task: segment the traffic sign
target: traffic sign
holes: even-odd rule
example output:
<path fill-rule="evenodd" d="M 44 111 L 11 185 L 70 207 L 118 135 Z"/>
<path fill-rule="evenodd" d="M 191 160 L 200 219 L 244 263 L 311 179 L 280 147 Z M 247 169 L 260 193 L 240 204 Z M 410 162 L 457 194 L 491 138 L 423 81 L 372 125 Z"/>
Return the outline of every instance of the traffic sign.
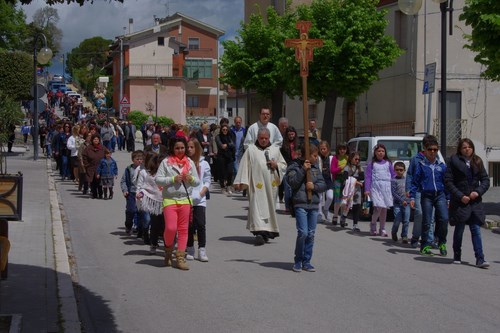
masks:
<path fill-rule="evenodd" d="M 121 100 L 120 103 L 122 105 L 130 105 L 130 101 L 128 99 L 126 95 L 124 95 Z"/>
<path fill-rule="evenodd" d="M 120 110 L 120 111 L 122 115 L 126 115 L 130 112 L 130 108 L 125 106 L 122 106 Z"/>
<path fill-rule="evenodd" d="M 424 79 L 423 90 L 423 94 L 427 94 L 432 93 L 435 91 L 435 82 L 436 66 L 436 62 L 428 64 L 425 66 Z"/>

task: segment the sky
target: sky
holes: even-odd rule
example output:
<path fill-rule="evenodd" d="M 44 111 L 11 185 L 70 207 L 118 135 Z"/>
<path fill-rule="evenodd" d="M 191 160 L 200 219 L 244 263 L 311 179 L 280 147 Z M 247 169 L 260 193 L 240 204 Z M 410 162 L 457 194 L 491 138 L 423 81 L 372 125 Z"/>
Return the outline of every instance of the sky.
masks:
<path fill-rule="evenodd" d="M 220 40 L 234 39 L 244 15 L 244 0 L 126 0 L 122 3 L 111 0 L 94 0 L 94 4 L 86 3 L 82 6 L 75 4 L 60 4 L 52 6 L 58 10 L 60 20 L 57 24 L 58 28 L 62 30 L 63 34 L 61 45 L 62 51 L 68 52 L 79 45 L 83 40 L 97 36 L 113 40 L 116 36 L 123 35 L 129 28 L 129 18 L 133 18 L 133 31 L 138 31 L 154 26 L 154 15 L 161 18 L 179 12 L 225 31 L 225 35 Z M 26 22 L 32 22 L 33 14 L 39 9 L 48 5 L 42 0 L 33 0 L 30 5 L 18 5 L 26 13 Z M 62 66 L 60 62 L 54 61 L 55 70 L 62 74 Z"/>

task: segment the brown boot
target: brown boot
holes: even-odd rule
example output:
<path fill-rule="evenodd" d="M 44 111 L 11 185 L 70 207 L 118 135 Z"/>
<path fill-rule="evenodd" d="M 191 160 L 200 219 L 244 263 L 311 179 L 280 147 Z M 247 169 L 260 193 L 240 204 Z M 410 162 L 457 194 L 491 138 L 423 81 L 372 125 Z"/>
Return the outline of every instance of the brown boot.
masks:
<path fill-rule="evenodd" d="M 177 251 L 176 253 L 177 265 L 176 265 L 178 269 L 185 270 L 189 270 L 189 266 L 187 264 L 185 257 L 185 251 Z"/>
<path fill-rule="evenodd" d="M 171 267 L 172 265 L 172 254 L 174 247 L 172 246 L 170 247 L 166 247 L 165 250 L 165 255 L 164 262 L 166 267 Z"/>

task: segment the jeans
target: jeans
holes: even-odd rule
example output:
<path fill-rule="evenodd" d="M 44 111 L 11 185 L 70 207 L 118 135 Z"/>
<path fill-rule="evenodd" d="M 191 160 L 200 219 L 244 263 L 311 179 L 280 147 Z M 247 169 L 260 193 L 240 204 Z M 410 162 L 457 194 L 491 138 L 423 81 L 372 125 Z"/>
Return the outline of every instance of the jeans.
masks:
<path fill-rule="evenodd" d="M 422 223 L 422 248 L 431 245 L 432 239 L 429 237 L 432 229 L 432 219 L 433 211 L 435 208 L 435 218 L 436 230 L 435 234 L 439 240 L 439 244 L 446 244 L 448 217 L 448 206 L 446 197 L 443 191 L 439 193 L 421 193 L 421 202 L 423 218 Z"/>
<path fill-rule="evenodd" d="M 206 245 L 206 206 L 193 206 L 193 222 L 189 226 L 189 230 L 187 246 L 191 248 L 194 244 L 194 234 L 196 233 L 198 240 L 198 248 L 205 247 Z"/>
<path fill-rule="evenodd" d="M 318 210 L 316 209 L 307 209 L 296 207 L 295 209 L 296 221 L 297 235 L 295 251 L 295 257 L 294 259 L 295 263 L 301 263 L 305 264 L 310 263 L 312 257 L 313 251 L 314 239 L 317 222 Z"/>
<path fill-rule="evenodd" d="M 177 234 L 177 250 L 183 253 L 186 249 L 188 238 L 189 217 L 191 209 L 191 204 L 173 204 L 163 207 L 163 215 L 165 224 L 164 237 L 164 243 L 166 247 L 170 247 L 174 246 L 174 240 Z"/>
<path fill-rule="evenodd" d="M 406 237 L 408 236 L 408 232 L 410 220 L 410 206 L 408 205 L 404 206 L 401 204 L 395 204 L 393 207 L 394 219 L 394 223 L 392 229 L 392 233 L 396 233 L 397 234 L 399 227 L 400 223 L 403 222 L 402 228 L 401 237 Z"/>
<path fill-rule="evenodd" d="M 415 207 L 413 227 L 412 234 L 412 242 L 417 242 L 421 236 L 422 230 L 422 215 L 421 196 L 421 192 L 416 192 L 415 199 Z M 431 226 L 428 237 L 428 240 L 431 244 L 434 240 L 434 211 L 433 213 Z"/>
<path fill-rule="evenodd" d="M 65 154 L 64 153 L 61 157 L 62 164 L 61 175 L 62 177 L 69 178 L 71 174 L 70 173 L 69 157 Z"/>
<path fill-rule="evenodd" d="M 481 234 L 480 229 L 481 229 L 480 225 L 480 221 L 470 221 L 469 227 L 471 234 L 472 242 L 475 255 L 476 259 L 484 259 L 484 255 L 482 245 Z M 461 251 L 462 241 L 464 231 L 466 224 L 464 223 L 456 223 L 453 238 L 453 249 L 455 254 L 461 255 Z"/>

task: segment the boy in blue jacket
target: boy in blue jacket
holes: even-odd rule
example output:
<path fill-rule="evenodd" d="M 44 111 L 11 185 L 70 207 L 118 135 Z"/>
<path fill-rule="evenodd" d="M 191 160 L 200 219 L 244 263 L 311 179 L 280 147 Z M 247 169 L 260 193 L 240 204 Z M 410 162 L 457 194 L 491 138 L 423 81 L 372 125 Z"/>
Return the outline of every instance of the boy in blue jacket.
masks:
<path fill-rule="evenodd" d="M 436 235 L 439 241 L 438 247 L 441 255 L 447 256 L 446 242 L 448 218 L 448 195 L 445 189 L 444 181 L 444 177 L 446 170 L 446 165 L 437 159 L 439 147 L 437 140 L 428 140 L 424 146 L 424 159 L 420 160 L 416 166 L 410 189 L 410 207 L 415 208 L 415 197 L 417 192 L 421 192 L 421 202 L 423 218 L 422 223 L 422 242 L 420 252 L 423 255 L 432 256 L 431 247 L 431 241 L 429 235 L 431 231 L 432 216 L 433 208 L 435 210 Z"/>

